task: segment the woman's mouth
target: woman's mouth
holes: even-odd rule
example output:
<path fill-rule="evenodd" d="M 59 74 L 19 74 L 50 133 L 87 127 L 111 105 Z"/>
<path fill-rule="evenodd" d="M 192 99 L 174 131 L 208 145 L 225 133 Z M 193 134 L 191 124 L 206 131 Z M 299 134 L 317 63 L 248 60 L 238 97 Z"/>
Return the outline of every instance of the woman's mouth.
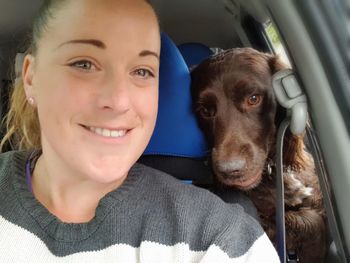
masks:
<path fill-rule="evenodd" d="M 128 131 L 129 130 L 123 129 L 110 129 L 98 127 L 88 126 L 82 125 L 84 128 L 96 134 L 104 137 L 108 137 L 117 138 L 125 136 L 125 135 Z"/>

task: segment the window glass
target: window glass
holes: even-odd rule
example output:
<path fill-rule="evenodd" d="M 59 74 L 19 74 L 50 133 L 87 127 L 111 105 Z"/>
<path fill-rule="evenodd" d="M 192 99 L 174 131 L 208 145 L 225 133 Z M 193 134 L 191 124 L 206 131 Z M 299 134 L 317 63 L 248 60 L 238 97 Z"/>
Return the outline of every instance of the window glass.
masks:
<path fill-rule="evenodd" d="M 266 35 L 275 54 L 279 56 L 285 64 L 286 63 L 290 68 L 291 66 L 291 64 L 289 60 L 286 52 L 282 43 L 280 39 L 280 37 L 275 27 L 271 21 L 268 21 L 264 26 Z"/>

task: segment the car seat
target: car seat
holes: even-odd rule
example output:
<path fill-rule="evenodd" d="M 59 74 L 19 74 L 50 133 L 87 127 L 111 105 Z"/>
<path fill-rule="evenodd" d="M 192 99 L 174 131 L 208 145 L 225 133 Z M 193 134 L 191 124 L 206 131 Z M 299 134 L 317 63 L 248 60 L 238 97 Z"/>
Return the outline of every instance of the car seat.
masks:
<path fill-rule="evenodd" d="M 161 38 L 160 70 L 159 75 L 159 107 L 155 130 L 141 160 L 143 163 L 167 172 L 176 177 L 183 180 L 187 180 L 196 181 L 196 183 L 211 183 L 211 174 L 206 164 L 206 157 L 208 153 L 208 147 L 203 134 L 198 125 L 192 110 L 192 101 L 190 89 L 191 82 L 189 70 L 183 58 L 175 44 L 166 34 L 162 33 Z"/>
<path fill-rule="evenodd" d="M 201 43 L 189 42 L 191 43 L 184 43 L 179 45 L 178 48 L 184 59 L 189 69 L 191 69 L 199 64 L 205 59 L 212 55 L 214 53 L 213 52 L 210 48 L 205 45 Z"/>

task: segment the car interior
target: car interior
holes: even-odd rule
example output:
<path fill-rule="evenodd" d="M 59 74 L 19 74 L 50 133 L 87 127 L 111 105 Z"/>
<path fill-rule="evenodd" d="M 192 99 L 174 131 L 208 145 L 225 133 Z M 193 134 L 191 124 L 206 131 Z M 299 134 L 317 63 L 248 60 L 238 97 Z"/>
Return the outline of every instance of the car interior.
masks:
<path fill-rule="evenodd" d="M 329 248 L 326 262 L 350 262 L 350 161 L 350 80 L 350 30 L 345 26 L 349 21 L 350 2 L 345 0 L 326 1 L 233 0 L 150 0 L 158 15 L 162 36 L 159 110 L 156 128 L 151 140 L 140 162 L 164 171 L 186 182 L 210 189 L 227 202 L 240 202 L 249 214 L 257 218 L 256 211 L 251 202 L 237 190 L 215 188 L 213 176 L 209 164 L 210 150 L 192 112 L 190 85 L 191 81 L 190 71 L 205 58 L 231 48 L 251 47 L 260 51 L 279 55 L 293 70 L 301 88 L 306 96 L 311 127 L 307 132 L 309 150 L 313 155 L 319 180 L 323 195 L 330 233 Z M 13 0 L 0 2 L 0 113 L 2 117 L 7 113 L 8 97 L 12 84 L 20 75 L 21 63 L 28 39 L 31 22 L 43 0 Z M 285 262 L 299 262 L 290 260 Z"/>

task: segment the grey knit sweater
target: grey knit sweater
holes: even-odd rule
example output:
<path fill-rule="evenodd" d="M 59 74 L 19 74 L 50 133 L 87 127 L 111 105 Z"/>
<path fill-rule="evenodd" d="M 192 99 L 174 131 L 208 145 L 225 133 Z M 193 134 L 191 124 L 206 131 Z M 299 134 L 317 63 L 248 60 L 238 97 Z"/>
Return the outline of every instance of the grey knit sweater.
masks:
<path fill-rule="evenodd" d="M 163 173 L 139 164 L 134 165 L 122 186 L 103 197 L 100 201 L 94 218 L 89 223 L 75 224 L 62 222 L 37 201 L 30 191 L 25 179 L 25 163 L 28 156 L 28 152 L 8 152 L 0 155 L 0 262 L 147 262 L 151 263 L 160 262 L 279 262 L 277 254 L 272 245 L 257 222 L 246 214 L 239 205 L 228 205 L 209 192 L 181 182 Z"/>

